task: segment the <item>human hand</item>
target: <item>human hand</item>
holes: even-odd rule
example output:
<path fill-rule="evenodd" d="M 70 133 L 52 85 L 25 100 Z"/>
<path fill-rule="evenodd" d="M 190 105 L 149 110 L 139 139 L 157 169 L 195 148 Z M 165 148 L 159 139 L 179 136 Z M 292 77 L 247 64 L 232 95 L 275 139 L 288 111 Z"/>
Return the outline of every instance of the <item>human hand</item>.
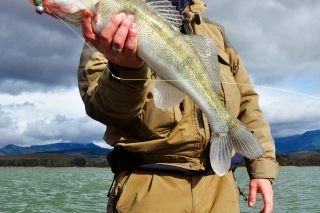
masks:
<path fill-rule="evenodd" d="M 255 205 L 256 201 L 256 197 L 257 193 L 261 193 L 263 200 L 264 204 L 264 208 L 259 212 L 262 213 L 271 213 L 273 210 L 273 191 L 271 183 L 268 179 L 252 179 L 249 184 L 249 193 L 248 206 L 252 208 Z"/>
<path fill-rule="evenodd" d="M 138 31 L 132 15 L 123 13 L 120 13 L 113 17 L 106 25 L 102 31 L 100 36 L 94 33 L 92 23 L 92 15 L 89 11 L 85 10 L 83 14 L 82 25 L 82 29 L 83 37 L 87 39 L 96 49 L 104 55 L 106 59 L 112 63 L 116 64 L 123 67 L 135 69 L 136 68 L 140 68 L 144 63 L 137 55 L 137 51 Z"/>

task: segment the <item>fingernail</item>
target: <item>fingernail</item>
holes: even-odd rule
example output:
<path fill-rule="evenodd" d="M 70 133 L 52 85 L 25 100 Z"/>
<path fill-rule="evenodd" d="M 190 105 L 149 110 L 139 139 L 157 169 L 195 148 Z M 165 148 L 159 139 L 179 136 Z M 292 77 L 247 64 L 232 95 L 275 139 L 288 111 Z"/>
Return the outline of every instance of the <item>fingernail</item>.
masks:
<path fill-rule="evenodd" d="M 84 10 L 83 15 L 83 17 L 88 18 L 90 15 L 90 13 L 86 10 Z"/>
<path fill-rule="evenodd" d="M 253 202 L 249 202 L 249 206 L 252 207 L 254 206 L 254 203 Z"/>
<path fill-rule="evenodd" d="M 137 25 L 134 23 L 132 23 L 131 26 L 131 30 L 136 30 L 137 29 Z"/>
<path fill-rule="evenodd" d="M 120 13 L 116 15 L 115 18 L 119 20 L 120 20 L 124 19 L 125 15 L 124 13 Z"/>
<path fill-rule="evenodd" d="M 127 15 L 126 19 L 127 21 L 131 21 L 133 17 L 132 15 Z"/>

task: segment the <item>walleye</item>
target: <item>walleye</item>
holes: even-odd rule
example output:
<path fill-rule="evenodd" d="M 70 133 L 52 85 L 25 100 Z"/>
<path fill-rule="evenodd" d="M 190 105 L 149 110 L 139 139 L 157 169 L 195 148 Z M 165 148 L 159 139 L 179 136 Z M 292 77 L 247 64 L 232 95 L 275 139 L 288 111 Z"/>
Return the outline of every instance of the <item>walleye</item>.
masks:
<path fill-rule="evenodd" d="M 40 0 L 27 0 L 31 3 L 38 7 L 43 7 L 45 12 L 52 16 L 56 16 L 71 24 L 78 26 L 81 25 L 82 12 L 86 9 L 91 11 L 94 16 L 95 23 L 93 23 L 95 32 L 99 34 L 108 21 L 115 15 L 121 12 L 133 15 L 139 31 L 138 48 L 137 54 L 150 68 L 154 70 L 159 78 L 164 79 L 164 81 L 156 81 L 154 99 L 156 106 L 163 109 L 174 106 L 182 102 L 186 94 L 197 104 L 207 117 L 211 128 L 210 151 L 210 159 L 211 165 L 216 174 L 222 176 L 228 172 L 231 162 L 231 155 L 233 149 L 250 159 L 255 159 L 263 154 L 263 148 L 258 140 L 239 120 L 229 113 L 226 110 L 219 98 L 220 90 L 220 71 L 218 59 L 218 53 L 214 43 L 211 39 L 197 35 L 184 35 L 178 31 L 182 22 L 182 18 L 178 11 L 171 5 L 171 1 L 165 0 L 42 0 L 42 5 Z"/>

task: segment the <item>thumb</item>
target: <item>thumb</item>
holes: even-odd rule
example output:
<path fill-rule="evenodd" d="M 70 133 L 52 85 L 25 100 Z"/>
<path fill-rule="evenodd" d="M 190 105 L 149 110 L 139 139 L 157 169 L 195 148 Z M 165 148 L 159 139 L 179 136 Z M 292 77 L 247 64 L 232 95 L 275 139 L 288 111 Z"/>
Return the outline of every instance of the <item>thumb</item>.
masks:
<path fill-rule="evenodd" d="M 93 32 L 92 19 L 92 15 L 90 11 L 86 10 L 83 11 L 82 24 L 82 33 L 84 38 L 96 47 L 99 45 L 100 38 Z"/>

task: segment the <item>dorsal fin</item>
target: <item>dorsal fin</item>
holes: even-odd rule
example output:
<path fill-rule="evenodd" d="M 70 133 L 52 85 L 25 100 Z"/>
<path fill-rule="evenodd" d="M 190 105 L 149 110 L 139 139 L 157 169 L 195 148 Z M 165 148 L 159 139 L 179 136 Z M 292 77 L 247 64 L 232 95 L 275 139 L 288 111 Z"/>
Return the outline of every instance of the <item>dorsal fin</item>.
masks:
<path fill-rule="evenodd" d="M 173 6 L 170 0 L 145 0 L 146 3 L 153 9 L 158 12 L 160 16 L 161 16 L 165 19 L 170 22 L 170 24 L 179 31 L 182 24 L 183 19 L 181 14 L 177 11 L 175 6 Z"/>
<path fill-rule="evenodd" d="M 194 50 L 199 53 L 199 58 L 205 67 L 208 72 L 209 77 L 210 79 L 209 80 L 213 82 L 214 87 L 214 91 L 216 94 L 220 94 L 220 69 L 218 59 L 218 51 L 212 39 L 199 35 L 185 35 L 185 38 Z"/>
<path fill-rule="evenodd" d="M 167 0 L 145 0 L 146 4 L 151 8 L 156 11 L 159 15 L 168 21 L 175 29 L 179 31 L 183 21 L 182 15 L 177 11 L 175 6 L 172 5 L 171 1 Z M 95 6 L 98 2 L 98 0 L 79 0 L 74 3 L 77 6 L 75 7 L 77 11 L 75 11 L 70 14 L 65 13 L 60 11 L 53 11 L 61 16 L 59 17 L 68 23 L 78 26 L 81 25 L 82 18 L 82 14 L 79 10 L 85 9 L 89 9 L 91 12 L 95 11 Z"/>

